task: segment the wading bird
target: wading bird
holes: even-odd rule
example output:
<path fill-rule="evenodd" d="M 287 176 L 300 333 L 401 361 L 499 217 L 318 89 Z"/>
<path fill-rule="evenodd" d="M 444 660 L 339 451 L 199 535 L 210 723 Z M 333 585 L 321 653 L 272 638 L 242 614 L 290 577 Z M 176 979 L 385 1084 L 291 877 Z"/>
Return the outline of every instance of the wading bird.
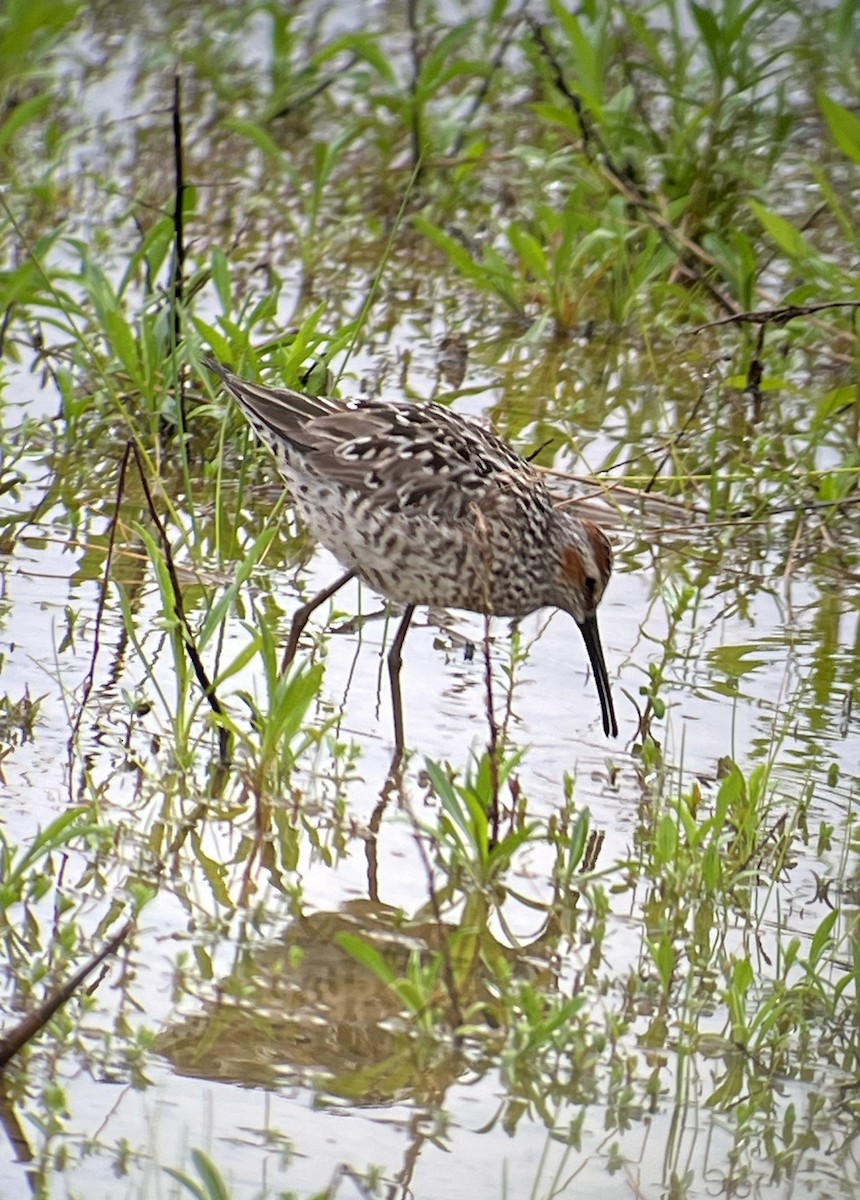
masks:
<path fill-rule="evenodd" d="M 399 681 L 402 645 L 416 605 L 449 607 L 516 619 L 543 607 L 557 607 L 570 614 L 580 628 L 594 673 L 605 735 L 617 736 L 618 728 L 595 614 L 612 571 L 609 540 L 597 525 L 554 506 L 538 472 L 495 435 L 441 405 L 365 398 L 346 402 L 248 382 L 212 359 L 203 360 L 240 404 L 256 434 L 271 451 L 301 517 L 314 537 L 338 559 L 347 572 L 296 611 L 284 657 L 285 665 L 293 658 L 310 613 L 356 575 L 389 600 L 406 606 L 388 657 L 393 704 L 396 754 L 403 751 L 403 723 Z"/>

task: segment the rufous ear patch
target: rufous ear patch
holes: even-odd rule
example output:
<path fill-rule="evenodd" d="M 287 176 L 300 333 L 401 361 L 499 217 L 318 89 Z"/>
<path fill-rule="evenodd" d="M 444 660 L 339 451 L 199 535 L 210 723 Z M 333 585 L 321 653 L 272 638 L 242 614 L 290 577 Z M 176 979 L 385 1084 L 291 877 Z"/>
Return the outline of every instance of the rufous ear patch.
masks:
<path fill-rule="evenodd" d="M 585 570 L 581 554 L 574 546 L 565 546 L 562 555 L 562 573 L 571 584 L 580 591 L 584 588 Z"/>
<path fill-rule="evenodd" d="M 583 520 L 582 524 L 589 542 L 593 557 L 603 583 L 610 577 L 612 566 L 612 558 L 611 547 L 608 539 L 600 527 L 589 521 Z"/>

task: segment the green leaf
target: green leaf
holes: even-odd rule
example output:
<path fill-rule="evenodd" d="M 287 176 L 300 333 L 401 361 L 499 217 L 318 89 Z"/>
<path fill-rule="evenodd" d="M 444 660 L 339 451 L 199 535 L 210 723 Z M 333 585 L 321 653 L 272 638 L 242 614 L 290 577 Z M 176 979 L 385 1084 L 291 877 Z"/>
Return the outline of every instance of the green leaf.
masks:
<path fill-rule="evenodd" d="M 824 93 L 818 92 L 818 101 L 834 140 L 841 151 L 856 163 L 860 163 L 860 118 Z"/>
<path fill-rule="evenodd" d="M 668 821 L 676 828 L 675 839 L 677 844 L 677 829 L 678 825 L 683 828 L 684 837 L 692 847 L 698 844 L 700 836 L 700 830 L 694 813 L 691 809 L 688 798 L 682 796 L 673 807 L 678 817 L 678 823 L 674 822 L 670 816 L 663 817 L 661 821 Z"/>
<path fill-rule="evenodd" d="M 749 959 L 745 958 L 736 961 L 733 967 L 731 982 L 733 988 L 742 995 L 746 993 L 754 980 L 754 973 L 752 965 Z"/>
<path fill-rule="evenodd" d="M 812 937 L 809 956 L 809 967 L 811 971 L 815 971 L 825 950 L 830 942 L 833 928 L 840 914 L 835 910 L 827 914 L 818 927 Z"/>
<path fill-rule="evenodd" d="M 791 222 L 768 209 L 756 200 L 751 199 L 749 203 L 752 210 L 766 231 L 785 254 L 794 259 L 806 259 L 818 257 L 814 248 Z"/>
<path fill-rule="evenodd" d="M 762 657 L 753 657 L 759 648 L 752 645 L 723 645 L 709 652 L 707 656 L 714 670 L 721 671 L 734 678 L 739 678 L 746 674 L 754 671 L 766 664 L 767 660 Z"/>
<path fill-rule="evenodd" d="M 283 160 L 283 153 L 280 147 L 274 140 L 259 124 L 245 119 L 235 118 L 229 118 L 224 120 L 224 127 L 233 131 L 246 138 L 265 154 L 277 160 Z"/>
<path fill-rule="evenodd" d="M 568 850 L 568 872 L 573 872 L 580 864 L 584 855 L 590 830 L 590 812 L 586 808 L 576 817 L 570 836 Z"/>
<path fill-rule="evenodd" d="M 244 670 L 248 664 L 260 651 L 262 643 L 260 637 L 255 637 L 220 671 L 213 683 L 213 689 L 217 692 L 224 682 Z"/>
<path fill-rule="evenodd" d="M 690 9 L 719 79 L 724 76 L 726 67 L 726 53 L 727 49 L 725 35 L 712 11 L 704 5 L 699 4 L 692 0 Z"/>
<path fill-rule="evenodd" d="M 658 942 L 649 941 L 648 945 L 658 971 L 664 990 L 668 992 L 671 984 L 676 962 L 676 953 L 671 937 L 665 933 Z"/>
<path fill-rule="evenodd" d="M 230 273 L 229 264 L 226 256 L 221 248 L 215 248 L 212 253 L 211 260 L 211 269 L 213 283 L 224 314 L 229 315 L 232 306 Z"/>
<path fill-rule="evenodd" d="M 448 31 L 432 49 L 423 62 L 416 85 L 416 93 L 425 100 L 443 83 L 452 69 L 451 59 L 460 46 L 466 42 L 471 33 L 474 21 L 466 21 L 463 25 L 451 27 Z"/>
<path fill-rule="evenodd" d="M 850 383 L 836 388 L 824 394 L 818 402 L 811 427 L 814 431 L 818 432 L 826 430 L 834 418 L 843 411 L 849 411 L 856 402 L 857 392 L 855 383 Z"/>
<path fill-rule="evenodd" d="M 572 10 L 573 6 L 558 0 L 550 0 L 550 7 L 561 29 L 569 41 L 575 64 L 575 86 L 585 99 L 593 118 L 600 119 L 599 111 L 604 99 L 603 64 L 605 41 L 604 32 L 609 6 L 605 8 L 602 20 L 587 28 Z"/>
<path fill-rule="evenodd" d="M 195 1149 L 191 1153 L 193 1163 L 202 1182 L 198 1183 L 186 1173 L 173 1168 L 165 1168 L 166 1172 L 192 1194 L 198 1200 L 230 1200 L 230 1194 L 222 1175 L 212 1161 L 204 1152 Z"/>
<path fill-rule="evenodd" d="M 734 809 L 745 793 L 745 780 L 740 770 L 735 763 L 731 762 L 728 774 L 724 778 L 720 786 L 715 807 L 715 815 L 720 826 L 724 821 L 730 810 Z"/>
<path fill-rule="evenodd" d="M 397 977 L 382 954 L 372 945 L 358 935 L 347 932 L 336 934 L 336 941 L 346 953 L 370 971 L 389 986 L 393 986 L 397 981 Z"/>
<path fill-rule="evenodd" d="M 307 359 L 319 346 L 323 336 L 318 331 L 320 322 L 326 311 L 326 305 L 323 301 L 313 310 L 294 334 L 288 351 L 282 363 L 283 376 L 289 381 L 299 382 L 300 369 Z"/>
<path fill-rule="evenodd" d="M 393 87 L 397 86 L 397 71 L 384 54 L 378 33 L 350 33 L 329 43 L 316 57 L 315 62 L 320 65 L 344 52 L 351 52 L 372 67 L 384 82 Z"/>
<path fill-rule="evenodd" d="M 267 526 L 251 546 L 243 551 L 243 555 L 232 581 L 209 611 L 199 630 L 197 638 L 198 650 L 202 651 L 216 631 L 220 629 L 239 592 L 261 559 L 266 553 L 277 532 L 276 526 Z"/>
<path fill-rule="evenodd" d="M 36 120 L 55 103 L 55 97 L 50 91 L 19 103 L 13 108 L 6 119 L 0 125 L 0 152 L 4 151 L 19 130 L 31 122 Z"/>
<path fill-rule="evenodd" d="M 705 1102 L 707 1107 L 722 1110 L 730 1108 L 746 1086 L 747 1082 L 745 1061 L 741 1054 L 733 1054 L 728 1059 L 728 1068 L 722 1080 Z"/>
<path fill-rule="evenodd" d="M 166 1167 L 165 1170 L 168 1175 L 180 1184 L 198 1200 L 207 1200 L 206 1195 L 200 1185 L 185 1173 L 174 1168 Z"/>
<path fill-rule="evenodd" d="M 707 888 L 712 892 L 716 889 L 722 874 L 722 859 L 718 842 L 712 841 L 706 849 L 702 861 L 702 878 Z"/>
<path fill-rule="evenodd" d="M 199 864 L 215 898 L 227 911 L 232 910 L 235 906 L 225 882 L 227 871 L 226 865 L 220 861 L 210 857 L 203 852 L 199 837 L 193 835 L 191 841 L 195 859 Z"/>
<path fill-rule="evenodd" d="M 116 309 L 104 313 L 102 317 L 102 323 L 113 350 L 127 372 L 137 384 L 141 381 L 141 368 L 137 342 L 131 328 L 120 311 Z"/>
<path fill-rule="evenodd" d="M 198 333 L 208 344 L 214 356 L 220 361 L 228 361 L 231 357 L 230 342 L 223 337 L 221 333 L 209 324 L 192 315 L 191 320 Z"/>
<path fill-rule="evenodd" d="M 675 821 L 667 813 L 659 821 L 656 830 L 655 845 L 659 862 L 665 864 L 673 861 L 677 855 L 678 843 L 678 830 Z"/>
<path fill-rule="evenodd" d="M 28 258 L 18 267 L 7 272 L 0 272 L 0 292 L 4 309 L 8 309 L 14 304 L 25 304 L 38 299 L 45 281 L 43 273 L 38 264 L 33 258 Z"/>
<path fill-rule="evenodd" d="M 508 237 L 511 245 L 527 268 L 537 280 L 548 281 L 550 277 L 549 265 L 543 249 L 539 242 L 530 234 L 516 224 L 512 224 L 508 231 Z"/>
<path fill-rule="evenodd" d="M 416 229 L 447 254 L 452 263 L 463 275 L 479 284 L 486 285 L 485 273 L 460 241 L 418 215 L 412 221 Z"/>
<path fill-rule="evenodd" d="M 303 726 L 308 708 L 319 692 L 324 670 L 320 662 L 308 669 L 300 670 L 285 677 L 279 677 L 270 693 L 268 717 L 264 725 L 262 751 L 264 758 L 272 758 L 280 745 L 289 745 Z M 268 655 L 272 660 L 273 648 L 269 632 L 264 625 L 259 629 L 264 656 Z"/>
<path fill-rule="evenodd" d="M 229 1192 L 220 1173 L 210 1158 L 202 1151 L 195 1149 L 192 1153 L 192 1159 L 205 1188 L 205 1192 L 209 1200 L 230 1200 Z"/>

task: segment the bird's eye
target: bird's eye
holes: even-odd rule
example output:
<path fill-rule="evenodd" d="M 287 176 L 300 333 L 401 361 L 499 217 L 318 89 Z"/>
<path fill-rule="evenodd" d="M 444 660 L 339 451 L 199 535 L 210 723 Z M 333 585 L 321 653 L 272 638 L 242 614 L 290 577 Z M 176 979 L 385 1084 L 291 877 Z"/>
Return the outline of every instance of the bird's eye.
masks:
<path fill-rule="evenodd" d="M 593 597 L 596 590 L 597 582 L 594 577 L 587 577 L 585 580 L 585 588 L 589 596 Z"/>

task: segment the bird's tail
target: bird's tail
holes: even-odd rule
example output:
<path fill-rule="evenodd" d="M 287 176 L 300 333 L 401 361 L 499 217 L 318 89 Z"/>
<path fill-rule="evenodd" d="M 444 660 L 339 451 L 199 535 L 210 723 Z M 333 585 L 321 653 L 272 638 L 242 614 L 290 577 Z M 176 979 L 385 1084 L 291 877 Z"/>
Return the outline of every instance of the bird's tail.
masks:
<path fill-rule="evenodd" d="M 227 367 L 212 358 L 206 357 L 202 360 L 206 367 L 218 376 L 252 421 L 256 428 L 262 426 L 271 433 L 291 441 L 306 422 L 337 410 L 337 403 L 324 397 L 314 397 L 292 389 L 281 387 L 271 387 L 244 380 Z"/>

